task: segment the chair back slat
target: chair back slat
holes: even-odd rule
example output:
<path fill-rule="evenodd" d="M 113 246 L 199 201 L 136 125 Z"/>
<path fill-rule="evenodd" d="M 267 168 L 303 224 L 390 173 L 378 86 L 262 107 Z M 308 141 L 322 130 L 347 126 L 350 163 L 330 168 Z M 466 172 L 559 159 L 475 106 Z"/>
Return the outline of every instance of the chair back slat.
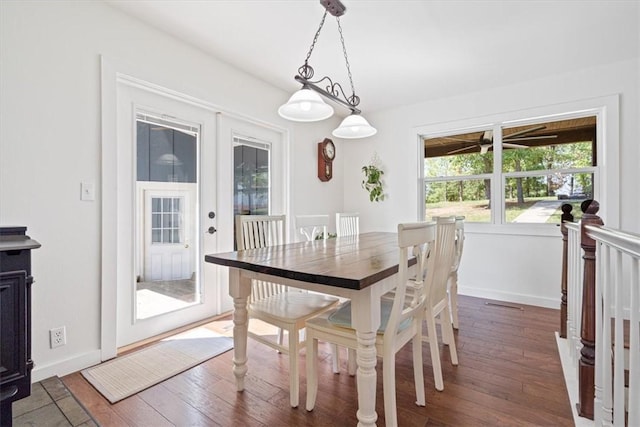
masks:
<path fill-rule="evenodd" d="M 464 234 L 464 216 L 455 216 L 455 255 L 452 267 L 452 271 L 457 271 L 459 267 L 463 251 L 465 235 Z"/>
<path fill-rule="evenodd" d="M 456 226 L 455 217 L 435 217 L 437 231 L 436 244 L 435 246 L 437 263 L 436 268 L 432 269 L 428 272 L 428 282 L 430 283 L 429 296 L 430 301 L 435 302 L 443 300 L 447 298 L 447 284 L 456 253 L 455 241 L 456 235 Z"/>
<path fill-rule="evenodd" d="M 238 250 L 255 249 L 284 244 L 286 241 L 286 215 L 238 215 L 236 218 L 236 242 Z M 250 297 L 250 302 L 255 301 L 286 291 L 287 287 L 282 285 L 262 281 L 254 280 L 252 283 L 252 291 Z"/>
<path fill-rule="evenodd" d="M 238 250 L 253 249 L 284 244 L 286 241 L 286 215 L 238 215 L 236 218 L 236 240 Z"/>
<path fill-rule="evenodd" d="M 345 236 L 359 235 L 359 213 L 336 213 L 336 232 L 338 237 Z"/>

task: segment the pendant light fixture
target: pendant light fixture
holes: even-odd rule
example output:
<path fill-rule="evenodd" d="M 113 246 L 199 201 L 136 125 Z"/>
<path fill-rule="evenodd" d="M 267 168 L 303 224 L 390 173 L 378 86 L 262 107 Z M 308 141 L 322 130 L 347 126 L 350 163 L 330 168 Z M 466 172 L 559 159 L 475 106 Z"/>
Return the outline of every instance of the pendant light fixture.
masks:
<path fill-rule="evenodd" d="M 298 70 L 298 74 L 293 78 L 302 84 L 302 88 L 293 94 L 287 103 L 281 106 L 278 110 L 280 116 L 289 120 L 301 122 L 311 122 L 323 120 L 332 116 L 334 111 L 332 107 L 323 101 L 320 95 L 349 109 L 352 113 L 344 119 L 338 128 L 333 131 L 332 135 L 339 138 L 353 139 L 371 136 L 378 132 L 360 115 L 361 111 L 357 108 L 361 99 L 356 95 L 340 22 L 340 18 L 346 11 L 345 6 L 338 0 L 319 0 L 325 10 L 322 19 L 303 64 Z M 313 81 L 314 70 L 309 64 L 309 60 L 325 21 L 328 12 L 336 18 L 352 94 L 347 97 L 340 83 L 332 81 L 330 77 L 326 76 L 318 80 Z"/>

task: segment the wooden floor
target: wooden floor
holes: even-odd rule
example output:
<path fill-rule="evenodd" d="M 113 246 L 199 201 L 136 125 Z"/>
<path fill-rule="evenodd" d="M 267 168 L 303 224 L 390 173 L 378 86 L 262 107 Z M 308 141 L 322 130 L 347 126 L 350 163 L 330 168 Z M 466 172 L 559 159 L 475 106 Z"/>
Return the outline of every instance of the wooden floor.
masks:
<path fill-rule="evenodd" d="M 557 350 L 554 334 L 559 324 L 559 311 L 529 306 L 503 307 L 488 300 L 460 296 L 460 328 L 456 338 L 460 364 L 456 368 L 450 364 L 448 350 L 442 346 L 443 371 L 445 388 L 442 392 L 435 391 L 428 344 L 423 344 L 425 364 L 426 407 L 416 407 L 412 373 L 410 344 L 398 354 L 397 367 L 398 422 L 400 426 L 573 426 L 572 414 Z M 327 346 L 321 348 L 320 385 L 315 409 L 310 413 L 303 408 L 306 394 L 305 355 L 301 353 L 301 406 L 296 409 L 289 407 L 288 386 L 288 358 L 250 339 L 249 344 L 249 368 L 243 393 L 237 393 L 231 368 L 233 352 L 228 352 L 129 398 L 112 405 L 88 384 L 78 372 L 67 376 L 62 380 L 99 424 L 105 426 L 185 426 L 190 425 L 223 426 L 356 426 L 356 379 L 347 375 L 344 357 L 342 374 L 334 375 L 331 371 L 330 353 Z M 378 425 L 384 425 L 381 363 L 379 360 L 377 401 Z"/>

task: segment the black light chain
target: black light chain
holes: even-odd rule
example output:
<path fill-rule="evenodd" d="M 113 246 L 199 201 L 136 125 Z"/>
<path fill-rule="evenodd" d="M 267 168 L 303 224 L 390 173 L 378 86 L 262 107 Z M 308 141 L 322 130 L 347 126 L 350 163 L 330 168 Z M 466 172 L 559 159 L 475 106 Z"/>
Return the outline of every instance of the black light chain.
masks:
<path fill-rule="evenodd" d="M 325 10 L 321 21 L 318 29 L 313 39 L 312 43 L 305 59 L 305 65 L 307 64 L 309 60 L 314 48 L 320 33 L 323 27 L 328 10 Z"/>
<path fill-rule="evenodd" d="M 352 91 L 352 98 L 356 98 L 355 94 L 355 90 L 352 78 L 352 76 L 349 63 L 346 49 L 344 41 L 342 28 L 340 24 L 340 18 L 336 17 L 338 27 L 344 56 L 349 79 Z"/>

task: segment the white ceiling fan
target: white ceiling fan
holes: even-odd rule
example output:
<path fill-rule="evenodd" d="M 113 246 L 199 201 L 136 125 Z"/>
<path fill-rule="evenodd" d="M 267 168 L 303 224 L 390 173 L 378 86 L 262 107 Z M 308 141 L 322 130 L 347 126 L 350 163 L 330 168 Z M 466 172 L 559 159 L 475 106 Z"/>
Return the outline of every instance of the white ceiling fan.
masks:
<path fill-rule="evenodd" d="M 529 146 L 520 144 L 512 143 L 521 141 L 534 140 L 553 138 L 557 138 L 557 135 L 547 135 L 527 136 L 529 133 L 538 131 L 546 128 L 546 126 L 536 126 L 534 127 L 515 132 L 504 136 L 502 145 L 506 148 L 528 148 Z M 487 130 L 482 133 L 478 142 L 452 137 L 443 137 L 443 139 L 468 143 L 472 145 L 447 152 L 447 154 L 454 154 L 467 151 L 476 150 L 479 146 L 481 155 L 487 153 L 493 146 L 493 130 Z"/>

